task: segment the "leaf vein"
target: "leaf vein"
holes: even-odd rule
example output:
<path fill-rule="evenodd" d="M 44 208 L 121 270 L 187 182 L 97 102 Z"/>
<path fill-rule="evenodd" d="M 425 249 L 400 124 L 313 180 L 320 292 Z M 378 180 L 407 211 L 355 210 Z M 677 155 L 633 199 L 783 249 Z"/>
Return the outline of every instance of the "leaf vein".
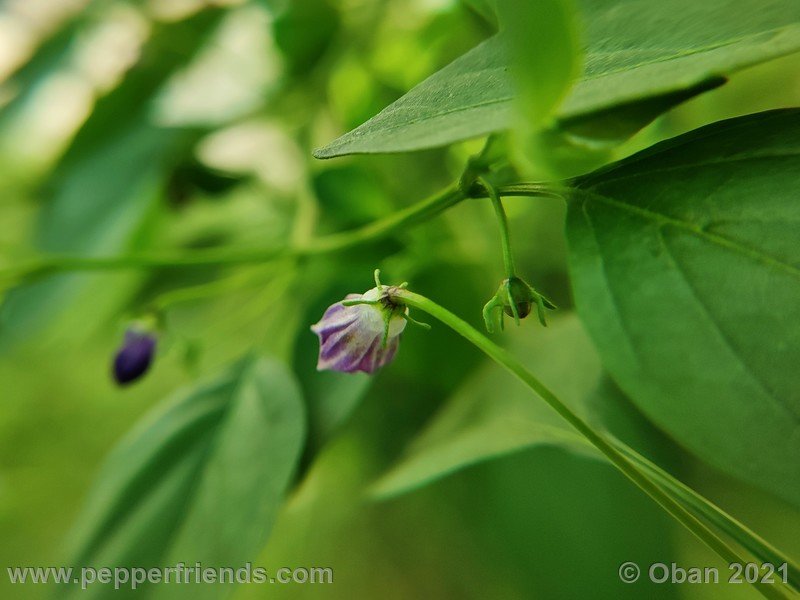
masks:
<path fill-rule="evenodd" d="M 800 150 L 790 153 L 774 153 L 752 156 L 754 155 L 733 157 L 721 160 L 702 161 L 649 169 L 645 168 L 632 173 L 621 175 L 617 177 L 605 178 L 598 182 L 588 187 L 593 188 L 603 185 L 615 183 L 641 177 L 648 177 L 654 174 L 664 174 L 678 172 L 683 170 L 726 165 L 743 162 L 751 162 L 763 160 L 771 160 L 787 158 L 796 158 L 800 157 Z M 658 154 L 651 154 L 646 158 L 652 158 Z M 627 166 L 635 164 L 631 162 L 624 165 Z M 669 150 L 674 150 L 678 147 L 673 147 Z M 691 141 L 696 143 L 696 139 Z"/>
<path fill-rule="evenodd" d="M 666 254 L 705 316 L 745 373 L 772 401 L 789 415 L 794 422 L 800 424 L 800 415 L 794 407 L 778 397 L 774 391 L 758 374 L 751 370 L 741 355 L 740 351 L 725 332 L 705 301 L 701 297 L 694 285 L 692 284 L 684 266 L 680 262 L 663 234 L 663 229 L 671 224 L 663 224 L 657 228 L 657 234 Z"/>
<path fill-rule="evenodd" d="M 672 217 L 599 194 L 599 193 L 579 188 L 575 190 L 589 197 L 585 201 L 594 200 L 630 213 L 657 224 L 668 224 L 687 231 L 711 243 L 746 256 L 766 266 L 783 272 L 793 277 L 800 279 L 800 269 L 773 256 L 739 242 L 721 234 L 711 233 L 697 224 Z"/>
<path fill-rule="evenodd" d="M 639 364 L 639 355 L 636 350 L 632 335 L 628 328 L 627 322 L 622 316 L 618 300 L 613 288 L 610 284 L 605 257 L 590 215 L 587 209 L 588 199 L 581 204 L 582 214 L 598 250 L 598 257 L 600 261 L 600 266 L 603 278 L 606 283 L 606 288 L 609 292 L 612 308 L 615 314 L 628 346 L 631 357 Z"/>

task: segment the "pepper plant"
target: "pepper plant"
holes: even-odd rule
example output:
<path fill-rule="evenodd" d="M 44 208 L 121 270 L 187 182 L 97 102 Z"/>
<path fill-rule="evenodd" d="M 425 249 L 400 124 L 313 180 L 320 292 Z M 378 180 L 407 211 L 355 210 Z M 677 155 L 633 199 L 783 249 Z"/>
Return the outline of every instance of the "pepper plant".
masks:
<path fill-rule="evenodd" d="M 440 172 L 455 172 L 445 189 L 372 219 L 367 202 L 359 224 L 314 234 L 304 226 L 302 202 L 293 216 L 293 231 L 276 244 L 143 245 L 127 224 L 148 212 L 145 205 L 102 219 L 69 219 L 73 203 L 88 202 L 97 217 L 121 194 L 142 193 L 214 128 L 161 129 L 132 96 L 149 106 L 176 69 L 168 45 L 182 43 L 181 56 L 197 52 L 200 30 L 214 31 L 232 8 L 206 8 L 183 20 L 165 21 L 152 33 L 139 66 L 97 104 L 68 147 L 53 180 L 59 193 L 39 218 L 42 245 L 1 269 L 3 343 L 8 350 L 21 346 L 26 323 L 45 322 L 70 302 L 90 304 L 125 333 L 121 346 L 108 348 L 108 364 L 96 373 L 130 389 L 147 385 L 165 363 L 184 357 L 192 381 L 134 429 L 109 456 L 70 535 L 66 560 L 75 565 L 161 565 L 181 561 L 234 566 L 257 558 L 289 530 L 290 517 L 362 396 L 372 392 L 379 406 L 384 377 L 432 340 L 446 341 L 397 381 L 413 391 L 435 368 L 453 368 L 466 387 L 484 385 L 467 374 L 484 358 L 525 387 L 524 408 L 496 420 L 490 411 L 505 410 L 505 392 L 481 394 L 480 407 L 447 412 L 389 468 L 358 488 L 358 502 L 396 500 L 477 464 L 546 445 L 609 466 L 726 564 L 785 565 L 775 576 L 746 581 L 765 598 L 789 598 L 800 592 L 800 569 L 789 553 L 721 507 L 633 436 L 620 434 L 601 416 L 623 402 L 642 430 L 668 442 L 683 461 L 695 461 L 796 511 L 800 503 L 800 107 L 755 106 L 675 135 L 661 135 L 665 113 L 724 91 L 741 72 L 800 52 L 800 4 L 794 0 L 496 0 L 471 0 L 466 7 L 486 38 L 355 128 L 333 139 L 326 133 L 315 159 L 347 162 L 346 155 L 382 155 L 400 171 L 404 153 L 430 152 Z M 247 312 L 247 300 L 259 297 L 275 326 L 264 338 L 289 341 L 234 348 L 213 373 L 196 360 L 194 341 L 204 339 L 203 325 L 189 336 L 174 319 L 179 307 L 231 299 L 226 313 Z M 413 249 L 415 232 L 443 220 L 469 240 L 460 216 L 466 209 L 483 211 L 477 223 L 493 245 L 477 254 L 494 274 L 479 303 L 468 289 L 472 282 L 421 276 L 436 246 Z M 508 209 L 510 205 L 565 205 L 566 294 L 523 259 L 531 236 Z M 320 13 L 269 3 L 289 69 L 314 69 L 334 33 L 301 51 L 290 44 L 303 28 L 331 17 L 327 3 L 305 2 Z M 590 369 L 578 357 L 556 377 L 538 375 L 557 347 L 517 351 L 521 340 L 567 339 L 583 335 L 573 348 L 600 358 Z M 118 180 L 83 199 L 81 177 L 98 169 L 117 151 L 126 157 Z M 133 107 L 134 121 L 115 123 L 124 107 Z M 591 380 L 578 395 L 562 382 Z M 166 281 L 135 281 L 135 277 L 167 273 Z M 99 244 L 105 233 L 126 244 Z M 298 194 L 324 197 L 324 186 Z M 315 360 L 319 374 L 297 366 Z M 212 587 L 202 592 L 210 597 L 229 593 Z M 64 235 L 61 242 L 47 241 L 52 230 Z M 359 190 L 344 186 L 345 203 Z M 77 334 L 63 342 L 80 348 Z M 116 291 L 128 298 L 122 311 Z M 441 147 L 456 149 L 442 160 Z"/>

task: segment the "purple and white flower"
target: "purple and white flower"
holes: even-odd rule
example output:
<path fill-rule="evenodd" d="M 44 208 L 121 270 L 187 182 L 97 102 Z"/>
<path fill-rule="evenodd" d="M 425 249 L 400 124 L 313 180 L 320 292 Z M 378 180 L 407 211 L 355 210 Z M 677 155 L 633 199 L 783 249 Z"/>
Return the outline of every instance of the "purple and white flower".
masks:
<path fill-rule="evenodd" d="M 319 336 L 320 348 L 317 370 L 332 370 L 350 373 L 360 371 L 371 374 L 393 360 L 398 348 L 400 335 L 405 328 L 408 309 L 403 305 L 393 300 L 392 287 L 380 286 L 361 294 L 349 294 L 344 300 L 329 307 L 319 322 L 310 329 Z"/>

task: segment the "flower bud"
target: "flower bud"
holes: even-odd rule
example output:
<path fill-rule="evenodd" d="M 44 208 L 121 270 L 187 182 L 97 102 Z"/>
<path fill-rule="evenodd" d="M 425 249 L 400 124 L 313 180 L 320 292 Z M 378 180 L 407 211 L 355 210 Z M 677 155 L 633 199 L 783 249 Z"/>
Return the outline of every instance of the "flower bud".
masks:
<path fill-rule="evenodd" d="M 114 358 L 113 371 L 114 378 L 119 385 L 126 385 L 135 381 L 144 375 L 151 365 L 155 352 L 157 340 L 155 335 L 149 332 L 133 328 L 126 330 L 124 342 Z"/>
<path fill-rule="evenodd" d="M 317 369 L 352 373 L 358 371 L 372 373 L 393 360 L 399 345 L 399 338 L 406 325 L 406 320 L 401 316 L 407 312 L 406 307 L 393 302 L 390 293 L 391 288 L 375 287 L 363 294 L 348 294 L 344 300 L 329 307 L 319 322 L 310 328 L 319 337 L 320 347 Z"/>
<path fill-rule="evenodd" d="M 493 297 L 487 302 L 483 309 L 483 316 L 487 330 L 491 333 L 498 329 L 504 329 L 503 314 L 513 317 L 518 326 L 521 319 L 527 318 L 535 304 L 538 318 L 542 325 L 546 327 L 545 309 L 556 309 L 555 305 L 548 299 L 538 292 L 525 281 L 515 276 L 503 281 Z"/>

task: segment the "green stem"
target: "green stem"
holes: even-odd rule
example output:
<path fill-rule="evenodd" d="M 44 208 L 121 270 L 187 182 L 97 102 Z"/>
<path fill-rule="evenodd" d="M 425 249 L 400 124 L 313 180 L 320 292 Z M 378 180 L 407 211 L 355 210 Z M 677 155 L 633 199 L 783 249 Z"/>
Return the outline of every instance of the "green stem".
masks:
<path fill-rule="evenodd" d="M 500 197 L 493 185 L 492 185 L 482 177 L 477 179 L 484 188 L 491 200 L 496 216 L 500 232 L 503 260 L 508 280 L 514 278 L 516 273 L 511 245 L 509 229 L 507 217 Z"/>
<path fill-rule="evenodd" d="M 25 264 L 0 271 L 0 282 L 9 282 L 14 285 L 24 280 L 37 279 L 61 272 L 70 271 L 102 271 L 209 266 L 220 266 L 250 264 L 274 260 L 295 255 L 290 249 L 259 249 L 242 251 L 197 250 L 191 253 L 147 255 L 127 255 L 112 257 L 91 257 L 64 255 L 52 255 L 33 260 Z"/>
<path fill-rule="evenodd" d="M 149 305 L 152 309 L 158 312 L 166 310 L 176 304 L 204 299 L 222 295 L 251 286 L 257 285 L 260 280 L 253 278 L 251 273 L 239 273 L 227 278 L 187 287 L 175 289 L 164 293 L 156 297 Z"/>
<path fill-rule="evenodd" d="M 426 221 L 468 198 L 457 185 L 452 185 L 444 190 L 420 202 L 386 217 L 355 230 L 338 233 L 318 238 L 296 251 L 302 256 L 328 254 L 351 248 L 358 245 L 383 238 L 406 227 Z"/>
<path fill-rule="evenodd" d="M 429 299 L 406 290 L 399 290 L 395 295 L 409 306 L 426 312 L 458 333 L 519 379 L 545 401 L 580 433 L 629 479 L 710 548 L 728 563 L 736 562 L 744 564 L 748 561 L 679 503 L 672 498 L 601 434 L 574 412 L 506 350 L 495 344 L 463 320 Z M 756 582 L 755 586 L 766 598 L 788 598 L 783 589 Z"/>
<path fill-rule="evenodd" d="M 795 582 L 800 582 L 800 567 L 782 555 L 781 552 L 745 525 L 706 499 L 691 488 L 678 480 L 655 464 L 637 453 L 623 443 L 612 439 L 619 450 L 631 458 L 639 467 L 643 469 L 662 487 L 672 492 L 676 496 L 692 511 L 735 540 L 761 562 L 776 565 L 787 563 L 789 584 L 795 592 L 800 592 Z"/>
<path fill-rule="evenodd" d="M 570 187 L 559 184 L 530 183 L 528 182 L 518 182 L 509 184 L 498 186 L 497 191 L 500 196 L 546 197 L 558 199 L 564 199 Z"/>
<path fill-rule="evenodd" d="M 468 195 L 457 185 L 452 185 L 441 192 L 405 209 L 355 230 L 333 234 L 316 239 L 303 246 L 295 248 L 266 248 L 243 250 L 197 250 L 190 252 L 151 255 L 146 254 L 105 257 L 94 257 L 67 255 L 47 255 L 16 266 L 0 269 L 0 290 L 27 280 L 37 279 L 61 272 L 74 271 L 101 271 L 149 269 L 183 267 L 209 267 L 263 263 L 289 257 L 299 258 L 334 253 L 385 237 L 404 228 L 427 220 L 466 199 Z M 563 198 L 562 188 L 536 183 L 516 183 L 498 187 L 498 195 L 515 196 L 539 196 Z M 476 186 L 471 191 L 472 197 L 480 197 L 484 186 Z M 496 211 L 499 202 L 493 200 Z M 503 211 L 502 222 L 507 222 Z M 508 233 L 506 223 L 504 235 Z"/>
<path fill-rule="evenodd" d="M 22 265 L 0 270 L 0 289 L 9 285 L 15 285 L 24 280 L 35 279 L 65 271 L 103 271 L 127 269 L 145 269 L 179 267 L 203 267 L 254 264 L 291 257 L 298 258 L 334 253 L 385 237 L 406 227 L 428 220 L 468 197 L 454 185 L 414 205 L 358 229 L 321 237 L 297 248 L 268 248 L 244 250 L 201 250 L 173 254 L 145 255 L 131 255 L 112 257 L 92 257 L 53 255 L 39 258 Z"/>

